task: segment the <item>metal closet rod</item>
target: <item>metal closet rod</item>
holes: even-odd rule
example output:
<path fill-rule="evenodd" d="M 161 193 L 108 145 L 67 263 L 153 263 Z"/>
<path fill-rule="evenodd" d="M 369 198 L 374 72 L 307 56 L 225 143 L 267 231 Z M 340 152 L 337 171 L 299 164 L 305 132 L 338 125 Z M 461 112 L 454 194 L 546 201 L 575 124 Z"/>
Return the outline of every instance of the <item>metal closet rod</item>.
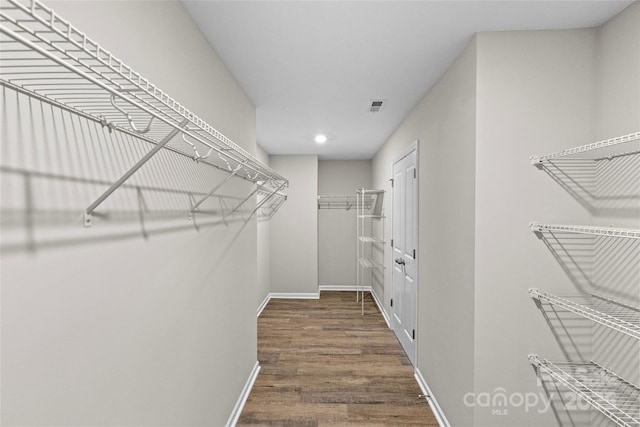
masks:
<path fill-rule="evenodd" d="M 636 132 L 630 134 L 596 142 L 581 146 L 567 149 L 557 152 L 541 156 L 530 156 L 531 162 L 534 166 L 541 167 L 544 162 L 550 160 L 587 152 L 630 142 L 640 140 L 640 132 Z M 597 157 L 591 160 L 600 160 L 634 154 L 638 153 L 638 151 L 632 151 L 625 153 L 620 153 L 609 156 L 603 156 Z"/>
<path fill-rule="evenodd" d="M 619 238 L 623 238 L 640 239 L 640 230 L 634 229 L 613 228 L 607 227 L 597 227 L 589 226 L 569 225 L 547 224 L 532 222 L 529 224 L 530 230 L 536 233 L 542 233 L 543 231 L 571 233 L 583 234 L 601 236 Z"/>
<path fill-rule="evenodd" d="M 318 209 L 343 209 L 350 210 L 354 206 L 363 206 L 370 209 L 374 199 L 370 196 L 365 197 L 342 195 L 320 195 L 317 197 Z"/>
<path fill-rule="evenodd" d="M 152 111 L 131 98 L 99 81 L 92 76 L 52 54 L 29 40 L 1 25 L 0 30 L 26 46 L 73 72 L 110 93 L 124 100 L 174 128 L 193 138 L 202 144 L 224 155 L 237 162 L 247 159 L 246 167 L 254 171 L 258 175 L 280 180 L 286 180 L 272 169 L 263 164 L 194 114 L 189 111 L 177 102 L 105 50 L 98 44 L 79 31 L 68 22 L 61 19 L 56 15 L 54 11 L 46 7 L 36 0 L 31 0 L 31 9 L 26 8 L 15 0 L 7 0 L 25 13 L 31 16 L 42 24 L 68 41 L 115 72 L 123 79 L 172 110 L 209 135 L 231 149 L 230 152 L 203 139 L 199 136 L 175 123 L 176 119 L 170 116 L 171 120 L 167 119 L 160 114 L 167 114 L 156 106 L 151 106 L 160 112 Z M 24 26 L 20 22 L 9 17 L 2 13 L 2 17 L 36 37 L 44 43 L 66 55 L 121 89 L 121 84 L 114 81 L 81 60 L 73 57 L 53 43 L 43 38 L 38 32 L 31 30 Z M 36 6 L 50 15 L 48 20 L 36 15 Z M 66 29 L 66 33 L 55 27 L 56 22 L 60 22 Z M 73 32 L 82 39 L 82 44 L 72 38 Z M 133 93 L 133 97 L 145 103 L 149 103 Z M 95 53 L 87 48 L 87 43 L 95 48 Z M 101 53 L 107 57 L 108 61 L 101 57 Z M 128 71 L 128 77 L 124 74 Z"/>

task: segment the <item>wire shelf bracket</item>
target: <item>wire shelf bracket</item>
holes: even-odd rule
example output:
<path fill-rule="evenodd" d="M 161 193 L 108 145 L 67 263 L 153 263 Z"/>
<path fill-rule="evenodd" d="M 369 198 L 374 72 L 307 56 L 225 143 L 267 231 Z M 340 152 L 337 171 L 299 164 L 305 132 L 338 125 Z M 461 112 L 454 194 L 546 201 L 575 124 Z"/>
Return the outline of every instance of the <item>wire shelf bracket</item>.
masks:
<path fill-rule="evenodd" d="M 552 160 L 579 154 L 584 154 L 596 150 L 640 140 L 640 132 L 636 132 L 630 134 L 596 142 L 581 146 L 567 149 L 557 152 L 540 156 L 535 155 L 530 157 L 531 163 L 539 169 L 543 168 L 545 162 Z M 616 153 L 605 156 L 595 156 L 591 158 L 595 161 L 606 159 L 610 159 L 626 155 L 637 154 L 636 149 L 635 151 Z"/>
<path fill-rule="evenodd" d="M 554 232 L 582 234 L 598 236 L 602 236 L 616 238 L 640 239 L 640 230 L 634 229 L 586 226 L 572 225 L 544 224 L 535 222 L 531 222 L 529 225 L 531 231 L 535 233 L 540 238 L 544 231 Z"/>
<path fill-rule="evenodd" d="M 114 192 L 120 187 L 138 170 L 145 164 L 170 141 L 175 135 L 179 133 L 179 129 L 173 129 L 166 137 L 157 144 L 113 184 L 87 208 L 83 214 L 83 227 L 91 227 L 93 214 L 96 208 L 102 203 Z M 186 120 L 182 122 L 186 125 Z"/>
<path fill-rule="evenodd" d="M 584 295 L 561 297 L 532 287 L 529 291 L 530 296 L 534 299 L 539 307 L 541 303 L 547 303 L 564 309 L 616 331 L 636 339 L 640 340 L 640 308 L 635 307 L 622 303 L 610 298 L 593 294 L 591 295 Z"/>
<path fill-rule="evenodd" d="M 612 371 L 593 362 L 552 362 L 546 359 L 540 359 L 535 353 L 528 356 L 530 363 L 540 378 L 543 373 L 547 375 L 555 382 L 562 385 L 574 393 L 621 427 L 637 427 L 640 423 L 640 388 L 620 377 Z"/>

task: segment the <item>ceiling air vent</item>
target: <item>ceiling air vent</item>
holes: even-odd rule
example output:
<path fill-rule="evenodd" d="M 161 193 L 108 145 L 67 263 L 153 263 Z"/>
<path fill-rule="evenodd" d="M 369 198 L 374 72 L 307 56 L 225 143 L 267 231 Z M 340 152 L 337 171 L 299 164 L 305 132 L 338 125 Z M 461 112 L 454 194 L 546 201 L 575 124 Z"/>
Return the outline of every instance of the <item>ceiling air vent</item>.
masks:
<path fill-rule="evenodd" d="M 381 100 L 377 99 L 379 100 L 371 100 L 369 106 L 369 112 L 375 113 L 377 112 L 381 112 L 384 108 L 386 104 L 386 100 Z"/>

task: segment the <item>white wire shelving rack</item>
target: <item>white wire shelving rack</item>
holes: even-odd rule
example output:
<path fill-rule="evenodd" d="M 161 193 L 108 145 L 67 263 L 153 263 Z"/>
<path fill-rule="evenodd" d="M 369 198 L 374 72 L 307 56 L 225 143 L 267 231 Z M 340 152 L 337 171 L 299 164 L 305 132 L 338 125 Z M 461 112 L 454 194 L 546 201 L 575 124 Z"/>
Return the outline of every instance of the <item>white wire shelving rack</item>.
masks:
<path fill-rule="evenodd" d="M 640 340 L 640 308 L 631 306 L 607 297 L 593 294 L 586 295 L 559 296 L 534 288 L 529 289 L 529 295 L 539 303 L 547 303 L 569 311 L 606 327 L 634 338 Z"/>
<path fill-rule="evenodd" d="M 564 150 L 540 156 L 536 155 L 530 157 L 531 163 L 542 170 L 545 162 L 563 158 L 569 158 L 577 156 L 597 161 L 611 159 L 618 157 L 640 153 L 640 147 L 633 147 L 630 149 L 619 148 L 622 147 L 628 147 L 629 143 L 636 142 L 640 142 L 640 132 L 633 133 L 576 147 L 565 149 Z M 607 153 L 603 153 L 606 149 Z"/>
<path fill-rule="evenodd" d="M 371 221 L 384 219 L 383 210 L 384 190 L 372 190 L 363 188 L 356 190 L 356 210 L 357 231 L 356 238 L 357 254 L 356 277 L 357 288 L 356 295 L 356 301 L 360 300 L 362 315 L 364 312 L 365 270 L 371 272 L 372 269 L 385 269 L 385 265 L 373 256 L 374 246 L 377 246 L 381 252 L 381 259 L 384 259 L 384 220 L 381 225 L 382 233 L 382 237 L 375 236 L 373 233 L 373 225 Z"/>
<path fill-rule="evenodd" d="M 531 222 L 529 225 L 531 231 L 535 233 L 541 233 L 545 231 L 551 232 L 568 233 L 583 234 L 616 238 L 640 239 L 640 230 L 634 229 L 629 229 L 605 227 L 570 225 L 546 224 L 535 222 Z"/>
<path fill-rule="evenodd" d="M 357 196 L 327 195 L 318 195 L 318 209 L 334 209 L 349 210 L 358 206 L 358 203 L 362 203 L 365 210 L 371 209 L 374 198 L 370 195 L 359 200 Z"/>
<path fill-rule="evenodd" d="M 288 185 L 288 181 L 274 170 L 268 167 L 113 55 L 38 0 L 3 0 L 0 4 L 0 85 L 99 123 L 110 132 L 117 131 L 132 135 L 152 144 L 153 148 L 88 206 L 84 213 L 84 226 L 90 226 L 93 213 L 102 203 L 160 150 L 166 149 L 227 172 L 227 177 L 212 189 L 208 195 L 191 206 L 189 215 L 197 212 L 204 201 L 213 196 L 229 179 L 236 177 L 256 184 L 251 193 L 231 210 L 232 214 L 259 192 L 264 195 L 251 215 L 269 206 L 277 209 L 282 203 L 282 192 Z"/>
<path fill-rule="evenodd" d="M 620 377 L 612 371 L 593 362 L 550 361 L 546 359 L 540 359 L 537 355 L 533 354 L 528 358 L 539 376 L 545 374 L 555 382 L 567 388 L 621 427 L 637 427 L 640 423 L 640 388 Z"/>

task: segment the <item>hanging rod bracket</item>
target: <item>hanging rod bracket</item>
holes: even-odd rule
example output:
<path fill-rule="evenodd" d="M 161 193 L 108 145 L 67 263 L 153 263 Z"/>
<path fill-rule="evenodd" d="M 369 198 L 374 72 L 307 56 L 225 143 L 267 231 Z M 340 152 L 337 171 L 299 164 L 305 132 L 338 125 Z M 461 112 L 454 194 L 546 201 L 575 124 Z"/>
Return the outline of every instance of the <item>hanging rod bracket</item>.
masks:
<path fill-rule="evenodd" d="M 156 117 L 152 115 L 145 129 L 138 129 L 133 120 L 130 114 L 116 104 L 116 98 L 115 94 L 111 94 L 110 99 L 111 103 L 115 109 L 122 113 L 126 118 L 130 126 L 133 131 L 139 134 L 145 134 L 149 132 L 153 123 Z M 128 90 L 124 92 L 133 92 L 132 90 Z"/>
<path fill-rule="evenodd" d="M 114 129 L 116 128 L 115 124 L 112 122 L 108 122 L 104 116 L 100 116 L 99 119 L 100 119 L 99 122 L 103 129 L 106 127 L 107 127 L 110 134 L 112 134 Z"/>

